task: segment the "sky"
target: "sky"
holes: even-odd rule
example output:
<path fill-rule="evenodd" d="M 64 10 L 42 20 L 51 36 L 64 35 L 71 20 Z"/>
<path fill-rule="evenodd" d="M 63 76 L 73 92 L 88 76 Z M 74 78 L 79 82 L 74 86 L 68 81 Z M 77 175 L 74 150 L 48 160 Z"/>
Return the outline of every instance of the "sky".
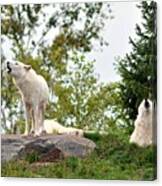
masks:
<path fill-rule="evenodd" d="M 121 58 L 125 56 L 125 54 L 130 52 L 132 48 L 130 44 L 129 43 L 129 37 L 130 35 L 133 39 L 135 36 L 135 27 L 136 23 L 141 23 L 142 18 L 140 10 L 136 7 L 137 3 L 138 2 L 111 2 L 110 4 L 112 11 L 113 16 L 114 14 L 114 19 L 108 21 L 105 29 L 103 33 L 105 37 L 109 44 L 109 46 L 103 48 L 103 51 L 98 51 L 93 52 L 92 51 L 90 55 L 88 55 L 89 59 L 94 59 L 94 55 L 95 56 L 96 62 L 95 68 L 95 72 L 99 74 L 100 78 L 100 81 L 105 82 L 112 82 L 117 81 L 121 79 L 120 77 L 115 70 L 113 65 L 116 57 L 120 56 Z"/>
<path fill-rule="evenodd" d="M 116 59 L 119 55 L 121 59 L 123 57 L 124 57 L 127 52 L 128 54 L 131 50 L 131 46 L 129 43 L 129 37 L 130 35 L 133 39 L 135 36 L 135 27 L 136 23 L 141 23 L 142 17 L 141 19 L 141 14 L 140 10 L 136 7 L 137 3 L 138 2 L 110 2 L 110 5 L 114 19 L 108 20 L 102 33 L 104 38 L 108 41 L 109 45 L 102 48 L 102 52 L 101 50 L 93 50 L 89 55 L 88 53 L 86 57 L 90 60 L 96 60 L 95 69 L 95 73 L 99 75 L 99 81 L 107 83 L 108 82 L 112 82 L 117 81 L 121 79 L 119 75 L 116 71 L 114 67 L 115 57 Z M 4 49 L 5 56 L 12 58 L 12 56 L 9 49 L 10 43 L 6 42 L 7 43 L 3 45 Z M 49 40 L 53 40 L 50 38 L 54 36 L 54 32 L 56 36 L 60 30 L 51 30 L 51 31 L 48 36 Z M 39 38 L 39 34 L 36 34 L 38 35 L 34 36 Z M 48 9 L 50 15 L 50 10 L 48 7 Z"/>

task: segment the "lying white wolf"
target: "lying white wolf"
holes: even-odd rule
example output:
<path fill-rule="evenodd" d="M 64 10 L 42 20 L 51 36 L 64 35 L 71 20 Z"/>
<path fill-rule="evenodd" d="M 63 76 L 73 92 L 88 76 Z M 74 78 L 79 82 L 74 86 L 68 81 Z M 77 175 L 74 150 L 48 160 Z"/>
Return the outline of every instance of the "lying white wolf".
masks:
<path fill-rule="evenodd" d="M 43 124 L 44 120 L 44 112 L 48 101 L 49 91 L 48 86 L 44 78 L 36 73 L 32 68 L 30 65 L 26 65 L 20 62 L 11 60 L 7 60 L 7 66 L 8 72 L 13 78 L 16 85 L 19 90 L 22 97 L 23 102 L 25 106 L 26 117 L 25 132 L 24 134 L 27 135 L 29 134 L 40 135 L 44 132 L 44 128 Z M 30 133 L 29 131 L 29 127 L 30 119 L 32 119 L 32 123 Z"/>
<path fill-rule="evenodd" d="M 46 133 L 50 134 L 55 133 L 62 134 L 66 134 L 76 136 L 83 137 L 84 132 L 83 131 L 82 129 L 78 129 L 73 127 L 65 127 L 59 123 L 55 120 L 49 119 L 50 120 L 45 120 L 44 122 L 44 126 Z"/>
<path fill-rule="evenodd" d="M 137 118 L 135 122 L 135 128 L 130 138 L 130 143 L 134 143 L 142 147 L 144 147 L 152 144 L 153 142 L 153 107 L 152 102 L 148 99 L 146 99 L 142 101 L 138 109 L 138 113 Z"/>

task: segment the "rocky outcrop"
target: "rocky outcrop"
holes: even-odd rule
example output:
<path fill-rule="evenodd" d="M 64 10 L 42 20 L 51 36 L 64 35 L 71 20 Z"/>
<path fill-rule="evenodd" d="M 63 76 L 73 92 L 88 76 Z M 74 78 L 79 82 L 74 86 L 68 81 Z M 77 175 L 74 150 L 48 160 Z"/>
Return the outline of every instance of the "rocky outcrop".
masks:
<path fill-rule="evenodd" d="M 63 158 L 72 156 L 77 157 L 84 157 L 92 152 L 96 146 L 94 142 L 86 138 L 68 135 L 48 135 L 37 137 L 33 137 L 29 136 L 27 137 L 23 137 L 19 135 L 2 135 L 1 138 L 1 158 L 2 162 L 3 162 L 16 159 L 23 159 L 32 155 L 37 155 L 39 163 L 40 162 L 52 162 Z"/>

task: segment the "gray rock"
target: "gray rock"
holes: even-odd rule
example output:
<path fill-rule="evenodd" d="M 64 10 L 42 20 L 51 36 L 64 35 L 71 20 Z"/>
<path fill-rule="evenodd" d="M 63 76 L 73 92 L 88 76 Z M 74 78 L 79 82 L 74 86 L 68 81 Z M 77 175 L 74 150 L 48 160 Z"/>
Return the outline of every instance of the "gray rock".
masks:
<path fill-rule="evenodd" d="M 85 138 L 72 136 L 63 134 L 65 135 L 48 135 L 37 137 L 33 137 L 29 136 L 27 137 L 23 137 L 19 135 L 2 135 L 1 138 L 1 161 L 3 162 L 16 159 L 22 159 L 24 158 L 28 155 L 30 155 L 34 153 L 38 155 L 39 157 L 39 161 L 42 162 L 51 162 L 67 157 L 84 157 L 92 152 L 96 146 L 94 142 L 90 140 Z"/>
<path fill-rule="evenodd" d="M 17 153 L 24 147 L 23 143 L 24 145 L 24 140 L 20 137 L 19 136 L 7 135 L 6 136 L 2 135 L 1 138 L 1 160 L 2 162 L 12 160 L 10 159 L 15 159 L 17 155 Z"/>

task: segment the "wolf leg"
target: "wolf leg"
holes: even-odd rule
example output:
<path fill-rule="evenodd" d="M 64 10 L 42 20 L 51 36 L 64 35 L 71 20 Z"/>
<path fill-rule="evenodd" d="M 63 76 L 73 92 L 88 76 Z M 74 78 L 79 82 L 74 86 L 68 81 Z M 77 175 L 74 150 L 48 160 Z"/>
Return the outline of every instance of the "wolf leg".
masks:
<path fill-rule="evenodd" d="M 31 118 L 30 111 L 31 113 L 31 104 L 30 104 L 26 102 L 25 103 L 25 114 L 26 118 L 25 125 L 25 130 L 24 134 L 25 136 L 29 134 L 30 118 Z"/>

